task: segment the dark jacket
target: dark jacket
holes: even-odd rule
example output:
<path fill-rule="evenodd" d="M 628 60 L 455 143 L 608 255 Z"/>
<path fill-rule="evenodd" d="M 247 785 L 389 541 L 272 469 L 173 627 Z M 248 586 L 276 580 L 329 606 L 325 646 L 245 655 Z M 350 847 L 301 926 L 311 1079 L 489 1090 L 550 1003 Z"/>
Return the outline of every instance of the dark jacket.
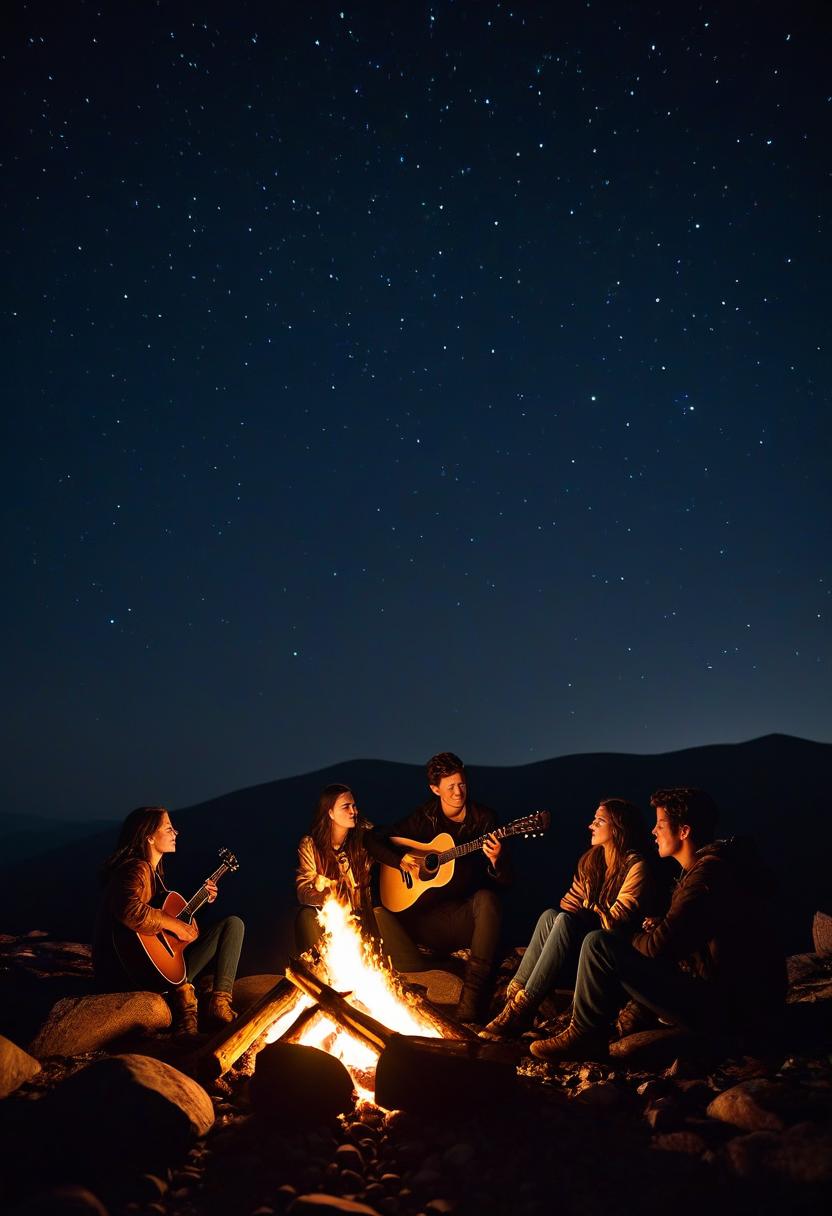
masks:
<path fill-rule="evenodd" d="M 92 956 L 94 973 L 98 986 L 105 990 L 130 990 L 133 986 L 121 960 L 117 947 L 119 937 L 129 931 L 151 935 L 160 932 L 162 921 L 162 908 L 150 906 L 154 898 L 160 905 L 167 890 L 146 860 L 132 859 L 124 862 L 113 870 L 101 895 L 94 928 Z"/>
<path fill-rule="evenodd" d="M 743 837 L 709 843 L 697 852 L 694 864 L 681 876 L 675 888 L 668 911 L 651 932 L 636 934 L 631 944 L 648 957 L 675 962 L 698 977 L 717 986 L 727 1023 L 747 1026 L 771 1021 L 782 1009 L 786 987 L 785 958 L 779 940 L 775 915 L 775 881 L 763 866 L 752 841 Z"/>
<path fill-rule="evenodd" d="M 368 851 L 375 860 L 397 867 L 401 857 L 408 849 L 390 844 L 390 836 L 398 836 L 426 844 L 441 832 L 452 836 L 454 846 L 472 841 L 498 827 L 495 811 L 468 800 L 464 822 L 455 823 L 443 814 L 439 798 L 433 797 L 392 826 L 377 828 L 367 834 L 365 841 Z M 438 904 L 453 900 L 464 900 L 483 887 L 499 887 L 507 885 L 511 876 L 506 846 L 504 841 L 497 868 L 493 869 L 481 848 L 455 860 L 453 875 L 448 885 L 424 892 L 419 901 L 420 910 L 424 911 Z"/>

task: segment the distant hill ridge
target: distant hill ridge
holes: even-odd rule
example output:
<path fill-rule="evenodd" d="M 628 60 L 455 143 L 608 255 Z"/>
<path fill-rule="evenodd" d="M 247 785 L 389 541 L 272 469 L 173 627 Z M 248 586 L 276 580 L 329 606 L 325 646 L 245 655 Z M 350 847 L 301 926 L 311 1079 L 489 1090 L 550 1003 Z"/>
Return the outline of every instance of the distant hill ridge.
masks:
<path fill-rule="evenodd" d="M 540 807 L 552 812 L 552 825 L 545 838 L 511 845 L 518 879 L 507 901 L 507 927 L 511 942 L 525 941 L 539 911 L 557 903 L 588 840 L 586 827 L 600 798 L 621 795 L 643 807 L 649 823 L 649 795 L 659 786 L 698 785 L 712 793 L 723 811 L 718 833 L 751 832 L 781 881 L 784 930 L 790 950 L 809 949 L 811 914 L 828 900 L 827 878 L 817 841 L 828 816 L 832 745 L 774 733 L 745 743 L 715 745 L 653 755 L 608 753 L 568 755 L 519 766 L 470 766 L 470 795 L 494 807 L 503 822 Z M 168 880 L 188 896 L 212 868 L 218 846 L 231 847 L 240 857 L 241 871 L 224 879 L 217 913 L 237 911 L 247 922 L 246 967 L 252 969 L 280 967 L 290 946 L 290 927 L 295 908 L 294 873 L 297 840 L 306 830 L 321 787 L 335 780 L 350 785 L 364 814 L 376 823 L 391 822 L 428 796 L 422 765 L 359 759 L 229 793 L 173 812 L 180 834 L 179 855 L 168 864 Z M 20 867 L 21 856 L 7 846 L 14 838 L 1 816 L 0 931 L 17 932 L 39 927 L 66 938 L 88 940 L 98 894 L 95 874 L 113 845 L 117 826 L 86 825 L 82 838 L 58 839 Z"/>

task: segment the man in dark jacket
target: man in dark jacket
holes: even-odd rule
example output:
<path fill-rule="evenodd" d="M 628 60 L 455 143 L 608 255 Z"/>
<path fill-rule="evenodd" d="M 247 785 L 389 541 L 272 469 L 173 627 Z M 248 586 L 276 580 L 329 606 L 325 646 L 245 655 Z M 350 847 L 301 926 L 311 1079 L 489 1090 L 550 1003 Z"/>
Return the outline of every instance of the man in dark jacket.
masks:
<path fill-rule="evenodd" d="M 493 811 L 468 799 L 467 778 L 463 762 L 454 753 L 439 753 L 427 763 L 427 778 L 433 797 L 392 827 L 375 830 L 367 841 L 368 849 L 377 860 L 400 870 L 403 887 L 411 890 L 420 873 L 422 858 L 417 851 L 391 843 L 391 837 L 429 844 L 440 832 L 451 836 L 454 848 L 485 836 L 482 846 L 453 861 L 453 875 L 445 886 L 427 886 L 412 905 L 398 912 L 398 921 L 411 939 L 433 949 L 449 953 L 469 946 L 470 952 L 457 1017 L 463 1021 L 474 1021 L 479 1013 L 499 938 L 502 911 L 498 889 L 508 881 L 505 851 L 492 832 L 498 823 Z"/>
<path fill-rule="evenodd" d="M 664 1020 L 693 1029 L 765 1034 L 776 1026 L 785 995 L 785 961 L 776 933 L 773 900 L 774 882 L 760 864 L 750 840 L 713 841 L 717 807 L 704 791 L 688 788 L 658 790 L 650 800 L 657 813 L 653 833 L 660 857 L 672 857 L 683 868 L 665 917 L 647 919 L 631 943 L 599 930 L 586 936 L 580 956 L 571 1024 L 562 1034 L 531 1044 L 532 1054 L 543 1059 L 582 1059 L 605 1054 L 612 1024 L 620 1007 L 630 998 L 647 1007 Z"/>

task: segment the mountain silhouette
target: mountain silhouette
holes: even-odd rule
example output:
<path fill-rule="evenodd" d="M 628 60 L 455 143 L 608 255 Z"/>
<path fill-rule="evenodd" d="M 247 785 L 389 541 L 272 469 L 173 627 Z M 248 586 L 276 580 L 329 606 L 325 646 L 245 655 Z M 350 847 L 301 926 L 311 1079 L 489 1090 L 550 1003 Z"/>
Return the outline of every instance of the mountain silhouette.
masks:
<path fill-rule="evenodd" d="M 549 809 L 553 821 L 544 838 L 510 843 L 517 878 L 506 900 L 506 941 L 524 945 L 540 911 L 557 903 L 568 885 L 577 858 L 588 845 L 587 827 L 600 798 L 625 796 L 644 808 L 646 824 L 653 821 L 648 802 L 651 791 L 663 786 L 694 785 L 710 791 L 721 809 L 718 835 L 751 834 L 780 882 L 783 938 L 789 951 L 810 950 L 812 912 L 829 904 L 828 877 L 820 846 L 821 824 L 826 822 L 832 745 L 774 734 L 743 743 L 706 746 L 657 755 L 604 753 L 571 755 L 518 767 L 471 766 L 468 784 L 472 798 L 495 808 L 503 824 L 532 810 Z M 240 872 L 224 877 L 216 907 L 203 913 L 202 922 L 233 912 L 243 917 L 248 931 L 242 967 L 248 971 L 280 969 L 292 947 L 291 928 L 295 911 L 294 874 L 297 841 L 307 830 L 320 788 L 336 780 L 351 786 L 363 814 L 377 824 L 394 821 L 428 796 L 423 767 L 376 760 L 352 760 L 313 772 L 247 788 L 171 813 L 180 832 L 177 855 L 167 860 L 167 884 L 189 898 L 216 865 L 216 849 L 225 845 L 239 856 Z M 62 839 L 25 862 L 6 849 L 0 869 L 0 926 L 5 933 L 42 929 L 63 939 L 89 940 L 98 896 L 97 869 L 114 846 L 117 829 L 110 826 L 73 840 Z M 663 863 L 674 875 L 679 871 L 674 863 Z"/>

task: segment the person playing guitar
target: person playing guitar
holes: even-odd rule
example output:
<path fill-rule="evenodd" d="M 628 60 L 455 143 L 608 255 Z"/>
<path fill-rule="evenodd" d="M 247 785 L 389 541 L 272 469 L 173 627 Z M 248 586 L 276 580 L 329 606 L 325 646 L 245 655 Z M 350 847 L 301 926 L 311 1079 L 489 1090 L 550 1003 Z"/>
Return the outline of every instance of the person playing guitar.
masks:
<path fill-rule="evenodd" d="M 435 754 L 425 767 L 432 798 L 393 826 L 368 833 L 367 848 L 374 858 L 386 865 L 400 868 L 403 883 L 419 875 L 423 859 L 415 852 L 396 845 L 392 837 L 427 842 L 441 833 L 449 835 L 456 846 L 483 837 L 482 846 L 457 860 L 449 882 L 424 891 L 415 903 L 396 914 L 403 929 L 417 942 L 447 954 L 468 946 L 471 955 L 465 969 L 464 982 L 456 1017 L 463 1022 L 476 1021 L 486 994 L 486 987 L 499 941 L 501 922 L 501 902 L 499 890 L 510 881 L 505 848 L 492 831 L 498 826 L 493 810 L 469 800 L 466 771 L 462 760 L 451 752 Z"/>
<path fill-rule="evenodd" d="M 243 922 L 236 916 L 224 918 L 201 937 L 194 921 L 176 917 L 155 904 L 169 894 L 164 884 L 164 856 L 176 852 L 177 833 L 164 806 L 147 806 L 132 810 L 123 823 L 116 849 L 103 865 L 101 874 L 103 889 L 94 931 L 93 964 L 96 980 L 102 989 L 125 991 L 165 987 L 172 1007 L 175 1033 L 181 1037 L 197 1034 L 197 1003 L 193 981 L 210 962 L 214 964 L 214 981 L 202 1022 L 215 1026 L 230 1022 L 237 1016 L 231 1006 L 231 996 L 244 934 Z M 136 937 L 183 943 L 188 947 L 184 979 L 172 986 L 150 965 L 140 966 L 145 952 L 135 948 Z M 206 902 L 213 903 L 217 896 L 217 884 L 212 877 L 203 884 Z"/>

